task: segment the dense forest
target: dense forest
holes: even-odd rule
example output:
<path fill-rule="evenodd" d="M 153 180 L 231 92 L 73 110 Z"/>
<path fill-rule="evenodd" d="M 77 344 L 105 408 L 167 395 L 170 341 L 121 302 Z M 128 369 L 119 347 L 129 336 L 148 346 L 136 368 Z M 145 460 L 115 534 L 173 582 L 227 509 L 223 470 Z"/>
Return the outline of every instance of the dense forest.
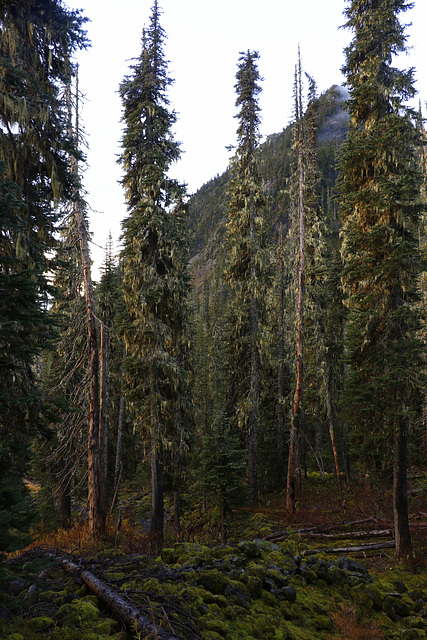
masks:
<path fill-rule="evenodd" d="M 331 491 L 343 505 L 349 483 L 378 481 L 392 496 L 395 557 L 409 559 L 414 553 L 408 514 L 408 469 L 425 469 L 427 445 L 425 244 L 427 145 L 422 115 L 407 104 L 415 95 L 413 71 L 393 67 L 394 56 L 408 49 L 401 14 L 409 7 L 405 0 L 348 0 L 344 14 L 351 39 L 345 51 L 345 87 L 334 86 L 321 95 L 296 54 L 292 124 L 261 142 L 259 96 L 262 88 L 257 51 L 243 51 L 236 63 L 236 137 L 229 167 L 189 197 L 185 185 L 169 177 L 169 170 L 182 152 L 172 133 L 177 116 L 168 98 L 169 75 L 160 5 L 154 0 L 135 60 L 120 85 L 123 131 L 120 160 L 128 213 L 122 223 L 121 253 L 115 258 L 113 237 L 109 239 L 99 282 L 92 282 L 87 203 L 81 180 L 85 146 L 75 53 L 88 46 L 83 12 L 69 10 L 60 0 L 3 0 L 0 13 L 0 550 L 9 553 L 23 548 L 43 532 L 83 525 L 94 540 L 102 540 L 113 525 L 119 537 L 124 498 L 131 490 L 149 497 L 143 528 L 151 549 L 160 551 L 168 541 L 182 541 L 189 520 L 209 522 L 212 541 L 227 543 L 239 510 L 252 509 L 274 495 L 290 518 L 297 513 L 313 479 L 334 478 Z"/>

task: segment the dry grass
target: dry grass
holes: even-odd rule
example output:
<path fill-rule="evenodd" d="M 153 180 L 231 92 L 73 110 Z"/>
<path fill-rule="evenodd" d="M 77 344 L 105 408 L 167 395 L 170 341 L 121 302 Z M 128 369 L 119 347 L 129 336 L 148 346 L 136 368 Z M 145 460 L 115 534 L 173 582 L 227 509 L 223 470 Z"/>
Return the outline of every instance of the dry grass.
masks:
<path fill-rule="evenodd" d="M 88 522 L 77 522 L 70 528 L 44 531 L 42 526 L 34 541 L 25 550 L 37 547 L 59 549 L 66 553 L 92 556 L 105 549 L 117 548 L 127 554 L 144 553 L 153 553 L 155 550 L 149 536 L 138 529 L 130 519 L 124 519 L 121 527 L 119 539 L 117 535 L 117 523 L 108 517 L 104 535 L 96 537 L 89 532 Z M 16 553 L 22 554 L 23 549 Z"/>
<path fill-rule="evenodd" d="M 335 633 L 328 636 L 329 640 L 384 640 L 385 636 L 377 621 L 361 622 L 360 618 L 353 608 L 342 606 L 340 610 L 332 614 L 336 630 Z"/>

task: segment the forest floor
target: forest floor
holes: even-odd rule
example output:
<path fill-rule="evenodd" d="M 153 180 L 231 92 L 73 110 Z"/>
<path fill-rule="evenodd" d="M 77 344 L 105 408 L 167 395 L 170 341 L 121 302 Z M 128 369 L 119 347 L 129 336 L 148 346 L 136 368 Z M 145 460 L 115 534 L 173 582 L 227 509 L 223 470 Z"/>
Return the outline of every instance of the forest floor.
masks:
<path fill-rule="evenodd" d="M 195 495 L 184 495 L 179 538 L 174 529 L 172 503 L 166 505 L 165 549 L 158 555 L 147 532 L 151 496 L 130 486 L 123 489 L 116 509 L 109 521 L 105 538 L 95 541 L 89 534 L 84 519 L 68 529 L 40 532 L 30 547 L 0 560 L 0 638 L 11 640 L 99 640 L 104 637 L 119 640 L 142 637 L 163 638 L 307 640 L 342 638 L 353 640 L 392 638 L 410 640 L 427 637 L 427 470 L 412 468 L 409 480 L 409 511 L 414 557 L 401 564 L 396 560 L 393 546 L 392 487 L 374 476 L 350 483 L 339 496 L 333 476 L 308 475 L 294 515 L 286 513 L 283 494 L 264 496 L 257 507 L 245 507 L 233 511 L 228 518 L 225 545 L 218 510 Z M 124 615 L 114 613 L 89 589 L 80 571 L 90 572 L 141 611 L 140 634 L 133 635 L 123 622 Z M 61 566 L 61 557 L 74 564 L 71 574 Z"/>

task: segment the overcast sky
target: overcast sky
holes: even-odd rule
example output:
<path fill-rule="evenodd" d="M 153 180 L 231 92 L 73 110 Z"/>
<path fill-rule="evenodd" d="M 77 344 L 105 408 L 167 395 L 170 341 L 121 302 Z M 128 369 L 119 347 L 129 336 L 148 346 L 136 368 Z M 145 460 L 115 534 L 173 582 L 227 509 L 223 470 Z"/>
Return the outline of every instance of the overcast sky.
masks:
<path fill-rule="evenodd" d="M 187 183 L 190 194 L 226 168 L 230 154 L 225 147 L 236 142 L 235 76 L 239 52 L 250 49 L 260 52 L 259 69 L 263 79 L 260 100 L 262 115 L 261 134 L 265 136 L 282 130 L 291 121 L 293 77 L 299 43 L 301 50 L 303 70 L 313 76 L 320 92 L 344 81 L 340 69 L 344 61 L 343 49 L 351 40 L 351 32 L 339 28 L 344 22 L 343 11 L 347 3 L 343 0 L 262 0 L 216 0 L 212 3 L 201 0 L 159 0 L 162 11 L 161 23 L 167 35 L 165 51 L 169 64 L 169 74 L 175 81 L 169 93 L 171 106 L 179 114 L 174 137 L 181 142 L 182 158 L 171 170 L 171 175 Z M 89 147 L 87 151 L 88 167 L 84 175 L 84 183 L 91 209 L 90 226 L 93 236 L 92 255 L 95 263 L 94 278 L 98 277 L 97 269 L 103 258 L 105 245 L 110 229 L 117 248 L 126 207 L 120 181 L 121 171 L 115 160 L 120 152 L 121 124 L 121 106 L 118 90 L 119 84 L 129 72 L 129 66 L 140 53 L 142 28 L 149 23 L 152 0 L 123 0 L 114 3 L 103 0 L 64 0 L 68 8 L 81 8 L 90 21 L 86 26 L 92 45 L 88 50 L 79 53 L 80 87 L 86 98 L 81 113 Z M 427 80 L 425 76 L 427 0 L 416 0 L 414 8 L 401 16 L 402 21 L 413 24 L 408 30 L 410 55 L 401 61 L 402 67 L 416 67 L 417 88 L 423 105 L 427 99 Z"/>

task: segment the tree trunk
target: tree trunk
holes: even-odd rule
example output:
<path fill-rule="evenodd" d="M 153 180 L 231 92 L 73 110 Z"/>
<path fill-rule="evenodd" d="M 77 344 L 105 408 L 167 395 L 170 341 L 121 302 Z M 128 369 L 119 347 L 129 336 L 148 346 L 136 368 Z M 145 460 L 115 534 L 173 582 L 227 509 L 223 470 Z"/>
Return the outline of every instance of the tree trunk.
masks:
<path fill-rule="evenodd" d="M 396 554 L 399 559 L 405 559 L 412 556 L 412 547 L 408 515 L 407 480 L 407 427 L 405 419 L 401 418 L 398 427 L 394 435 L 394 458 L 393 481 L 393 502 Z"/>
<path fill-rule="evenodd" d="M 151 407 L 151 473 L 152 495 L 152 515 L 150 531 L 150 535 L 156 547 L 160 549 L 163 544 L 164 516 L 163 474 L 162 461 L 162 448 L 158 410 L 156 400 L 152 398 Z"/>
<path fill-rule="evenodd" d="M 129 629 L 136 632 L 142 637 L 158 638 L 158 640 L 179 640 L 178 636 L 156 625 L 154 621 L 140 612 L 138 608 L 127 599 L 99 579 L 91 572 L 74 563 L 67 559 L 48 553 L 44 554 L 52 558 L 63 565 L 66 570 L 74 576 L 80 578 L 86 585 L 108 608 L 112 610 L 117 617 L 125 622 Z"/>
<path fill-rule="evenodd" d="M 305 267 L 305 226 L 303 144 L 301 93 L 301 62 L 299 58 L 298 72 L 295 76 L 296 90 L 295 94 L 296 104 L 296 126 L 298 150 L 298 168 L 299 190 L 298 206 L 299 216 L 299 261 L 297 291 L 297 325 L 296 348 L 296 381 L 292 416 L 288 462 L 286 494 L 286 509 L 290 512 L 295 512 L 297 471 L 298 467 L 298 446 L 302 417 L 303 386 L 304 382 L 303 363 L 304 291 Z"/>
<path fill-rule="evenodd" d="M 259 414 L 259 357 L 257 345 L 258 321 L 258 311 L 256 297 L 252 293 L 251 310 L 251 338 L 252 342 L 251 351 L 251 386 L 250 390 L 251 406 L 251 414 L 249 440 L 249 467 L 248 471 L 250 494 L 251 492 L 251 502 L 255 505 L 258 501 L 258 436 Z"/>
<path fill-rule="evenodd" d="M 256 238 L 255 215 L 255 205 L 253 196 L 251 196 L 250 211 L 251 260 L 251 305 L 250 309 L 251 331 L 251 368 L 250 391 L 250 420 L 249 443 L 249 455 L 248 478 L 251 502 L 255 505 L 258 501 L 258 439 L 259 417 L 259 358 L 258 345 L 259 319 L 257 293 L 257 273 L 255 257 Z"/>
<path fill-rule="evenodd" d="M 333 388 L 333 380 L 331 381 L 330 377 L 325 372 L 325 381 L 326 403 L 327 413 L 331 443 L 334 461 L 337 485 L 340 497 L 342 500 L 342 488 L 340 470 L 338 455 L 335 438 L 335 414 L 331 394 L 331 388 Z"/>
<path fill-rule="evenodd" d="M 284 272 L 283 239 L 283 227 L 281 225 L 279 239 L 279 263 L 280 267 L 279 294 L 279 324 L 278 337 L 279 341 L 278 352 L 278 382 L 277 415 L 277 434 L 276 438 L 277 446 L 277 465 L 278 487 L 283 490 L 285 482 L 284 447 L 284 410 L 285 388 L 285 366 L 284 362 L 285 358 L 284 329 Z"/>
<path fill-rule="evenodd" d="M 106 512 L 107 504 L 107 489 L 108 467 L 108 383 L 107 379 L 108 373 L 108 329 L 102 322 L 100 332 L 100 429 L 99 438 L 101 475 L 102 479 L 101 486 L 101 501 L 102 509 Z"/>
<path fill-rule="evenodd" d="M 71 523 L 71 495 L 72 473 L 72 464 L 67 458 L 64 463 L 64 467 L 60 476 L 60 484 L 58 494 L 58 508 L 59 518 L 62 526 L 69 526 Z"/>
<path fill-rule="evenodd" d="M 88 438 L 88 492 L 89 514 L 89 531 L 96 535 L 103 533 L 105 529 L 105 510 L 102 505 L 101 495 L 102 471 L 100 466 L 99 441 L 99 359 L 97 335 L 94 307 L 94 299 L 90 268 L 90 262 L 87 231 L 83 214 L 81 197 L 77 186 L 74 194 L 73 213 L 77 222 L 82 260 L 82 264 L 87 323 L 90 379 L 89 386 L 89 415 Z M 79 102 L 78 89 L 78 76 L 76 86 L 76 137 L 78 141 L 79 131 L 79 117 L 78 106 Z M 78 180 L 78 167 L 75 159 L 72 163 L 72 171 Z"/>
<path fill-rule="evenodd" d="M 175 490 L 174 493 L 174 526 L 176 538 L 177 541 L 181 540 L 180 539 L 180 530 L 181 532 L 180 523 L 180 494 L 179 490 Z"/>
<path fill-rule="evenodd" d="M 116 453 L 115 463 L 114 482 L 114 494 L 117 495 L 118 489 L 119 479 L 121 475 L 121 471 L 122 467 L 121 462 L 122 448 L 123 434 L 125 411 L 125 398 L 123 392 L 123 386 L 124 370 L 122 367 L 121 378 L 121 393 L 119 409 L 118 426 L 117 436 Z M 123 359 L 126 355 L 126 347 L 124 347 Z"/>

